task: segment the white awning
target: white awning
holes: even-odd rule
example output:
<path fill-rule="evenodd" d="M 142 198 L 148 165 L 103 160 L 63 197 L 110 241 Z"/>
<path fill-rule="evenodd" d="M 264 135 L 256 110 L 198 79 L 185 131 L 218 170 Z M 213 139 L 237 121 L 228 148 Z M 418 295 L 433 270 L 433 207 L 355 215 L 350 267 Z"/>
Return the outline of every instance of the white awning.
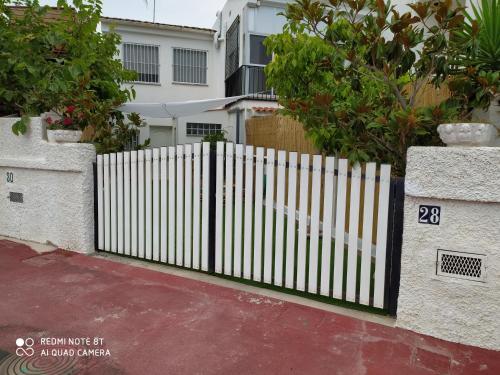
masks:
<path fill-rule="evenodd" d="M 153 118 L 176 118 L 193 115 L 219 108 L 248 96 L 248 95 L 223 98 L 187 101 L 181 102 L 159 103 L 128 103 L 118 108 L 121 112 L 130 113 L 134 112 L 144 117 Z"/>

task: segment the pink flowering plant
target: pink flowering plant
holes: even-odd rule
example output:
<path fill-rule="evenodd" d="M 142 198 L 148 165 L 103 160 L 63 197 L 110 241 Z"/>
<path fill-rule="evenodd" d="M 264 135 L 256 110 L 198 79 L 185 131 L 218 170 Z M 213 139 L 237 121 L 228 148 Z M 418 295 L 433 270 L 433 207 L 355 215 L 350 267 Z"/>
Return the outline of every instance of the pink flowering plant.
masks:
<path fill-rule="evenodd" d="M 44 119 L 48 130 L 83 130 L 86 126 L 84 113 L 78 109 L 75 105 L 69 105 L 63 108 L 63 112 L 54 117 L 48 116 Z"/>

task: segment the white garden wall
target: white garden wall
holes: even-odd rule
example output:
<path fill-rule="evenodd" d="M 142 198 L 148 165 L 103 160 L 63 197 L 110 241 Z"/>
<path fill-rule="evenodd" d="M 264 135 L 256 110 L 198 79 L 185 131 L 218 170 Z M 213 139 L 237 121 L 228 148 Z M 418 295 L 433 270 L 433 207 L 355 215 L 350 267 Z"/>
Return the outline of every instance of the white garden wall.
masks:
<path fill-rule="evenodd" d="M 53 144 L 46 141 L 46 132 L 39 118 L 33 118 L 28 133 L 22 136 L 15 136 L 11 130 L 11 125 L 19 119 L 13 118 L 0 118 L 0 235 L 42 243 L 49 243 L 64 249 L 85 253 L 94 252 L 93 177 L 92 162 L 95 161 L 95 150 L 93 145 L 85 144 Z M 10 198 L 10 192 L 23 194 L 23 203 L 12 202 Z"/>
<path fill-rule="evenodd" d="M 499 317 L 500 299 L 500 148 L 468 148 L 414 147 L 409 150 L 406 183 L 405 216 L 400 292 L 398 305 L 397 326 L 450 341 L 493 349 L 500 350 L 500 321 Z M 463 256 L 483 256 L 484 268 L 480 281 L 437 275 L 441 271 L 437 249 L 468 253 Z M 432 205 L 441 207 L 440 225 L 418 223 L 420 205 Z"/>

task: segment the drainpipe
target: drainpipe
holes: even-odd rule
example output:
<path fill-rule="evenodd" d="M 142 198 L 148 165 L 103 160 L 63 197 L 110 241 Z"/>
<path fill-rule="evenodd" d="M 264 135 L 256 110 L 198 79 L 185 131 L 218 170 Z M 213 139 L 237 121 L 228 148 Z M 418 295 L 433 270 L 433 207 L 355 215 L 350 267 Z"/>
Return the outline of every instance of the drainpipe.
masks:
<path fill-rule="evenodd" d="M 223 34 L 223 29 L 222 31 L 223 26 L 222 11 L 218 11 L 216 15 L 217 19 L 218 17 L 219 25 L 219 32 L 216 38 L 217 40 L 221 39 Z"/>
<path fill-rule="evenodd" d="M 238 144 L 240 143 L 240 110 L 237 110 L 236 113 L 236 132 L 235 143 Z"/>
<path fill-rule="evenodd" d="M 175 117 L 173 119 L 172 117 L 173 124 L 174 138 L 174 142 L 175 142 L 174 146 L 177 146 L 178 144 L 178 119 L 179 118 Z"/>

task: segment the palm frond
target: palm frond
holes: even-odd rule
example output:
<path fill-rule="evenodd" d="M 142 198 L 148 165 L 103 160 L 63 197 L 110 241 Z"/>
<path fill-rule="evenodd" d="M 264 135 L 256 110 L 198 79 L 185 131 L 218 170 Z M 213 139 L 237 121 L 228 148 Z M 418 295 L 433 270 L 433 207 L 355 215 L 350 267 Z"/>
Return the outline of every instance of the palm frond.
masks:
<path fill-rule="evenodd" d="M 477 65 L 484 69 L 495 71 L 500 70 L 500 0 L 481 0 L 476 3 L 471 3 L 471 10 L 465 12 L 466 22 L 461 31 L 455 34 L 457 42 L 461 43 L 465 51 L 469 48 L 473 49 L 473 54 L 470 58 L 470 63 Z"/>

